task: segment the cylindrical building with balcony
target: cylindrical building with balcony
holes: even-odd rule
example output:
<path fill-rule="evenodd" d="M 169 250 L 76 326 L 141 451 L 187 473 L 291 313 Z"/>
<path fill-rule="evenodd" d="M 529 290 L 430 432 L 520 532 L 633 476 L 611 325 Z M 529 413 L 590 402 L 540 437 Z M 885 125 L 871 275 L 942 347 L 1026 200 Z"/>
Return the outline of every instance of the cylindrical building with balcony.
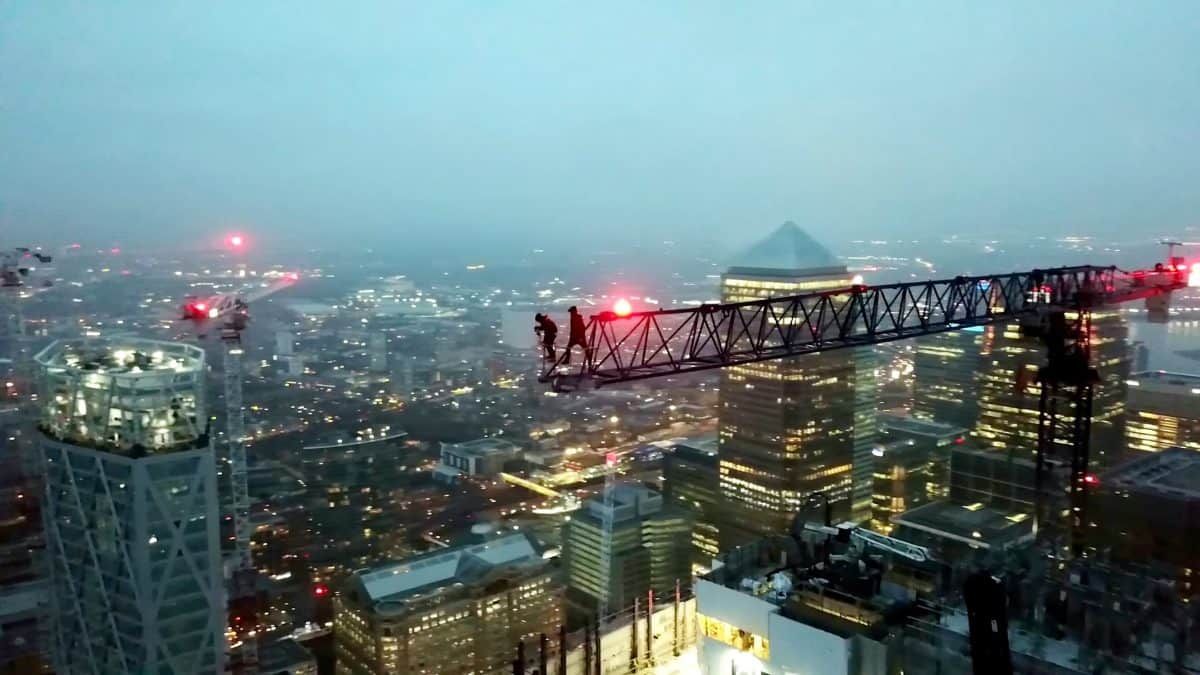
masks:
<path fill-rule="evenodd" d="M 214 458 L 207 431 L 204 352 L 195 346 L 130 338 L 57 341 L 38 354 L 40 458 L 45 479 L 44 518 L 50 578 L 54 666 L 58 673 L 220 673 L 224 667 L 224 599 L 219 551 L 219 506 Z"/>

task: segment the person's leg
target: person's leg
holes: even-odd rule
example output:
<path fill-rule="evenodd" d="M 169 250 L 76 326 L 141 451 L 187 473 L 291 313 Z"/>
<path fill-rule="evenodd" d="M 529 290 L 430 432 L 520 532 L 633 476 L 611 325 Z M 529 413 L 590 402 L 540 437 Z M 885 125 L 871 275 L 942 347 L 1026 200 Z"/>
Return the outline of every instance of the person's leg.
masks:
<path fill-rule="evenodd" d="M 591 351 L 585 341 L 576 341 L 571 344 L 579 347 L 583 351 L 585 362 L 591 362 Z"/>
<path fill-rule="evenodd" d="M 567 348 L 567 352 L 566 363 L 570 363 L 571 354 L 574 347 L 577 346 L 581 348 L 584 352 L 586 362 L 586 355 L 588 351 L 585 343 L 581 341 L 576 340 L 569 342 Z"/>

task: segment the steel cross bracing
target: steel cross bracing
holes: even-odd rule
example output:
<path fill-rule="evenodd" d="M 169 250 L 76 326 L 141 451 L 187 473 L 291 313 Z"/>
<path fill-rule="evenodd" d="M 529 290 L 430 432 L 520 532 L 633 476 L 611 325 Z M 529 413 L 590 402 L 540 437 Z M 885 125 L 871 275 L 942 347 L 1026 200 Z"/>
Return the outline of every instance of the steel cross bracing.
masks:
<path fill-rule="evenodd" d="M 587 326 L 588 349 L 577 366 L 569 366 L 567 351 L 541 369 L 539 380 L 567 389 L 586 383 L 597 386 L 713 369 L 837 349 L 869 345 L 1033 316 L 1048 309 L 1081 310 L 1165 293 L 1184 286 L 1184 273 L 1167 270 L 1127 273 L 1113 267 L 1075 266 L 1005 274 L 866 286 L 724 304 L 706 304 L 690 308 L 637 312 L 623 317 L 607 311 L 591 316 Z"/>
<path fill-rule="evenodd" d="M 248 491 L 242 388 L 243 369 L 242 364 L 243 349 L 237 336 L 224 339 L 224 386 L 226 409 L 227 437 L 233 498 L 233 516 L 236 545 L 235 554 L 238 568 L 252 568 L 250 545 L 252 530 L 249 518 L 250 505 Z"/>
<path fill-rule="evenodd" d="M 231 613 L 241 616 L 246 628 L 238 637 L 241 642 L 238 661 L 234 669 L 243 675 L 251 675 L 257 671 L 257 640 L 251 631 L 256 620 L 255 603 L 255 588 L 256 574 L 251 555 L 251 537 L 253 530 L 250 520 L 250 508 L 244 426 L 242 348 L 239 329 L 235 325 L 222 331 L 224 351 L 224 384 L 227 443 L 232 491 L 232 512 L 235 537 L 235 547 L 229 600 Z"/>

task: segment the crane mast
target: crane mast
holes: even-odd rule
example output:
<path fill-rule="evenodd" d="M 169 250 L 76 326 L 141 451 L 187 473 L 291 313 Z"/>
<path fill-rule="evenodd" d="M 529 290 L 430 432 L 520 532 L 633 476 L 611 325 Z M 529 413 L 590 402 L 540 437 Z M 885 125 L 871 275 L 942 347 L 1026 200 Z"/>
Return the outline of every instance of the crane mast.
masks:
<path fill-rule="evenodd" d="M 224 362 L 224 388 L 227 442 L 230 471 L 233 523 L 235 538 L 235 550 L 233 562 L 230 606 L 235 630 L 241 632 L 240 660 L 238 672 L 248 675 L 257 672 L 257 641 L 254 636 L 256 619 L 256 574 L 251 555 L 251 529 L 244 422 L 242 403 L 243 387 L 242 348 L 239 329 L 222 331 Z"/>
<path fill-rule="evenodd" d="M 267 287 L 246 293 L 243 297 L 235 296 L 220 304 L 222 311 L 216 318 L 222 319 L 221 338 L 223 350 L 223 384 L 225 403 L 226 437 L 230 476 L 232 517 L 235 543 L 232 565 L 229 606 L 230 625 L 239 641 L 238 657 L 230 669 L 243 675 L 252 675 L 258 671 L 256 573 L 253 562 L 251 545 L 253 530 L 251 519 L 243 405 L 244 353 L 241 337 L 249 318 L 247 301 L 259 300 L 290 286 L 296 281 L 295 275 L 289 275 L 282 280 Z"/>
<path fill-rule="evenodd" d="M 227 444 L 231 469 L 233 516 L 235 529 L 236 559 L 239 568 L 252 567 L 250 544 L 252 529 L 249 516 L 249 502 L 245 440 L 245 426 L 243 410 L 243 373 L 242 359 L 244 352 L 241 342 L 241 329 L 234 326 L 238 320 L 236 316 L 222 331 L 221 337 L 224 361 L 224 386 Z"/>

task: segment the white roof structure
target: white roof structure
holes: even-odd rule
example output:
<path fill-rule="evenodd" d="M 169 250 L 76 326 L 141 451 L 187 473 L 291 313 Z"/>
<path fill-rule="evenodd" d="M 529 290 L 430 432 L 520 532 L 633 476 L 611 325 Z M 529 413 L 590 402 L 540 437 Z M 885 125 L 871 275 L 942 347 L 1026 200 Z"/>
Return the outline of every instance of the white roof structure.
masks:
<path fill-rule="evenodd" d="M 514 533 L 488 542 L 441 551 L 395 563 L 358 575 L 359 582 L 372 603 L 400 600 L 425 590 L 458 582 L 469 582 L 498 567 L 532 561 L 542 561 L 541 551 L 525 533 Z"/>
<path fill-rule="evenodd" d="M 512 453 L 519 449 L 514 443 L 505 439 L 490 437 L 459 443 L 447 443 L 443 445 L 465 455 L 472 455 L 481 457 L 498 453 Z"/>

